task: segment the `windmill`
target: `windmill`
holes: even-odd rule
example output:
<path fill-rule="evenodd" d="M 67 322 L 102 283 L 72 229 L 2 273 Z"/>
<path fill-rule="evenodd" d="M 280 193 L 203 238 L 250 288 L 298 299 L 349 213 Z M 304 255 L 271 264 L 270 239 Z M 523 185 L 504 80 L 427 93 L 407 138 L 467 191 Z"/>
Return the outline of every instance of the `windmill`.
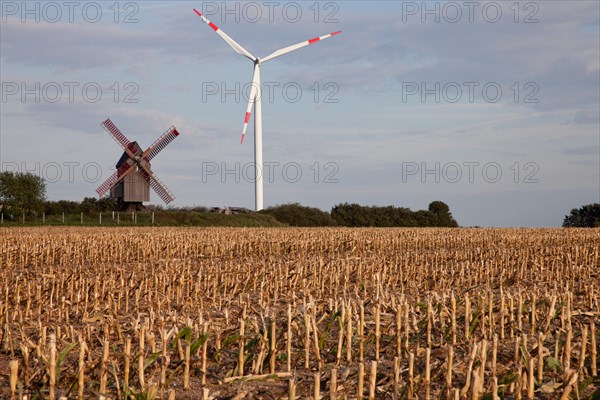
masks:
<path fill-rule="evenodd" d="M 207 24 L 239 54 L 251 60 L 254 64 L 254 68 L 251 88 L 248 105 L 246 111 L 241 139 L 241 143 L 243 143 L 250 117 L 253 105 L 255 106 L 254 123 L 254 131 L 255 135 L 254 142 L 255 174 L 255 208 L 258 212 L 263 209 L 263 178 L 262 174 L 263 166 L 262 139 L 262 120 L 260 67 L 263 63 L 293 51 L 341 33 L 341 31 L 335 32 L 280 49 L 263 58 L 256 57 L 250 53 L 243 47 L 236 42 L 203 15 L 195 8 L 194 12 Z"/>
<path fill-rule="evenodd" d="M 143 201 L 149 201 L 150 194 L 149 188 L 151 187 L 165 203 L 169 204 L 175 198 L 172 194 L 151 170 L 150 161 L 173 140 L 180 134 L 173 125 L 149 147 L 144 152 L 137 142 L 130 142 L 125 136 L 114 124 L 109 118 L 100 124 L 116 142 L 125 150 L 116 165 L 116 172 L 112 175 L 100 186 L 95 190 L 100 197 L 110 190 L 110 197 L 117 200 L 118 209 L 124 211 L 132 211 L 143 210 Z"/>

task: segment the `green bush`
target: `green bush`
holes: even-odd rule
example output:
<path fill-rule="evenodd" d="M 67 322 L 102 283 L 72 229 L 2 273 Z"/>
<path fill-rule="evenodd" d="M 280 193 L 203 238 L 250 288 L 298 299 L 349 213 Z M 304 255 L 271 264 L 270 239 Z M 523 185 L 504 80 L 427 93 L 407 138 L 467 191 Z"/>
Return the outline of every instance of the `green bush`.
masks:
<path fill-rule="evenodd" d="M 338 225 L 350 227 L 458 227 L 457 223 L 453 218 L 447 205 L 440 201 L 434 201 L 429 206 L 429 210 L 421 210 L 414 212 L 407 208 L 391 206 L 380 207 L 376 206 L 362 206 L 358 204 L 350 204 L 346 203 L 337 205 L 332 208 L 331 215 Z"/>
<path fill-rule="evenodd" d="M 303 206 L 297 203 L 279 205 L 265 209 L 261 213 L 267 214 L 273 216 L 278 221 L 289 226 L 306 227 L 333 226 L 337 225 L 335 220 L 328 213 L 316 208 Z"/>

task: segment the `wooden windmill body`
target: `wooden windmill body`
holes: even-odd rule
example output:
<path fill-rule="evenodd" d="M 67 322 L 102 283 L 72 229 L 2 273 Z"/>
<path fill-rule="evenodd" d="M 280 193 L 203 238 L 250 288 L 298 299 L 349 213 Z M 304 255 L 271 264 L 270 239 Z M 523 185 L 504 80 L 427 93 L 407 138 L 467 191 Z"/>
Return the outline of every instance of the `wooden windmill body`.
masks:
<path fill-rule="evenodd" d="M 144 210 L 143 202 L 150 202 L 150 184 L 142 175 L 139 171 L 135 171 L 126 177 L 110 189 L 110 197 L 116 200 L 118 210 L 127 212 L 140 211 Z M 123 152 L 121 157 L 115 166 L 117 170 L 125 164 L 126 164 L 130 157 L 127 152 Z M 131 147 L 135 147 L 134 154 L 141 154 L 142 150 L 138 143 L 134 141 Z M 148 163 L 148 167 L 151 168 L 150 163 Z"/>

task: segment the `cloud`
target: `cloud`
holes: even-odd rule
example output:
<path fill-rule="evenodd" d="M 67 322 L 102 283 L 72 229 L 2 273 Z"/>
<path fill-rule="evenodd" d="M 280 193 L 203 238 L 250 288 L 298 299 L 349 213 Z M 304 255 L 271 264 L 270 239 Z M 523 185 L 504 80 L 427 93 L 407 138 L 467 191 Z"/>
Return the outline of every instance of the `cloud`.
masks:
<path fill-rule="evenodd" d="M 589 156 L 591 155 L 600 157 L 600 145 L 592 145 L 590 146 L 571 147 L 562 149 L 561 153 L 568 155 L 574 155 Z"/>

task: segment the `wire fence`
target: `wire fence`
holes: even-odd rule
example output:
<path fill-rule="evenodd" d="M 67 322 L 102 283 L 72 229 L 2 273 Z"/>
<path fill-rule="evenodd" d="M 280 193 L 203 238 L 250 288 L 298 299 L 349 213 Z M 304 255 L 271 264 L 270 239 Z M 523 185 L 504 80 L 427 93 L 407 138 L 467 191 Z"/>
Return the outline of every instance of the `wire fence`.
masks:
<path fill-rule="evenodd" d="M 155 212 L 119 212 L 114 211 L 108 212 L 69 214 L 64 213 L 47 215 L 44 213 L 38 215 L 34 215 L 23 213 L 20 215 L 0 213 L 0 225 L 57 225 L 108 226 L 133 226 L 137 225 L 144 226 L 151 226 L 157 223 Z"/>

